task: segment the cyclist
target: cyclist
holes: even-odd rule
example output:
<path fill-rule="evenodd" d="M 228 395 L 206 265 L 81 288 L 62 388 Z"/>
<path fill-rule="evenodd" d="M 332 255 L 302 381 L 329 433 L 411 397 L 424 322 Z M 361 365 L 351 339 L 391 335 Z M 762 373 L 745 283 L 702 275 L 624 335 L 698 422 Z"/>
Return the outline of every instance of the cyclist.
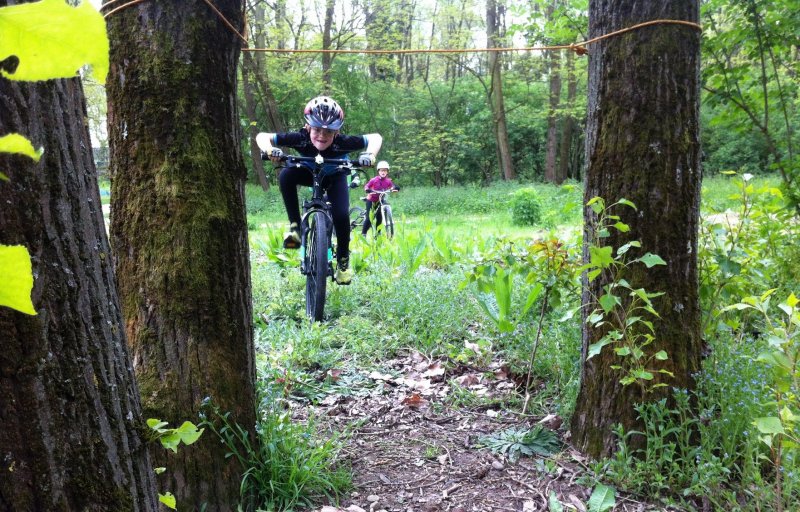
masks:
<path fill-rule="evenodd" d="M 377 192 L 383 192 L 388 190 L 395 191 L 399 191 L 399 187 L 395 185 L 388 176 L 390 166 L 387 161 L 380 161 L 376 166 L 378 175 L 371 179 L 364 187 L 365 190 L 368 194 L 365 201 L 365 206 L 366 214 L 362 229 L 362 235 L 366 236 L 371 226 L 370 218 L 369 214 L 374 204 L 376 211 L 375 215 L 376 223 L 376 227 L 381 225 L 382 221 L 381 209 L 379 204 L 380 196 Z"/>
<path fill-rule="evenodd" d="M 257 142 L 263 153 L 275 163 L 279 163 L 283 153 L 279 146 L 295 149 L 300 155 L 313 157 L 319 154 L 324 158 L 343 159 L 351 152 L 362 151 L 357 162 L 362 166 L 372 166 L 382 143 L 382 137 L 376 133 L 356 136 L 339 134 L 344 121 L 344 111 L 336 101 L 326 96 L 318 96 L 307 103 L 304 110 L 305 125 L 300 131 L 284 133 L 258 133 Z M 350 284 L 353 272 L 349 267 L 349 244 L 350 240 L 349 217 L 349 193 L 347 176 L 343 174 L 325 175 L 335 170 L 335 165 L 324 171 L 322 183 L 327 192 L 337 239 L 336 250 L 337 264 L 333 279 L 340 285 Z M 293 249 L 300 247 L 300 215 L 297 185 L 309 186 L 313 185 L 311 173 L 295 167 L 284 167 L 279 175 L 279 187 L 287 212 L 290 225 L 289 230 L 284 236 L 284 248 Z"/>

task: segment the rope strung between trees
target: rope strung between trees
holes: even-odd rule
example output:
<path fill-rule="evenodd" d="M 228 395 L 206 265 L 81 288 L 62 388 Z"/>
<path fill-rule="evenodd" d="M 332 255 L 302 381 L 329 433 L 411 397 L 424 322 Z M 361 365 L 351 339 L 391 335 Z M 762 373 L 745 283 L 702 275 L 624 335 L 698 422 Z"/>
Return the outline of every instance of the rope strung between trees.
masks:
<path fill-rule="evenodd" d="M 577 43 L 566 45 L 556 45 L 518 48 L 514 47 L 481 48 L 475 49 L 396 49 L 392 50 L 346 49 L 297 49 L 255 48 L 243 47 L 241 51 L 273 53 L 303 53 L 336 54 L 429 54 L 503 52 L 545 51 L 566 49 L 574 52 L 579 55 L 584 55 L 588 53 L 586 46 L 611 37 L 616 36 L 642 28 L 655 25 L 683 25 L 702 31 L 702 25 L 690 21 L 666 19 L 659 19 L 641 23 Z M 233 33 L 235 34 L 247 45 L 248 41 L 213 4 L 210 0 L 203 0 Z M 126 8 L 145 1 L 146 0 L 128 0 L 127 2 L 105 13 L 104 18 L 107 18 L 113 14 Z M 110 0 L 101 6 L 101 10 L 111 5 L 124 0 Z"/>

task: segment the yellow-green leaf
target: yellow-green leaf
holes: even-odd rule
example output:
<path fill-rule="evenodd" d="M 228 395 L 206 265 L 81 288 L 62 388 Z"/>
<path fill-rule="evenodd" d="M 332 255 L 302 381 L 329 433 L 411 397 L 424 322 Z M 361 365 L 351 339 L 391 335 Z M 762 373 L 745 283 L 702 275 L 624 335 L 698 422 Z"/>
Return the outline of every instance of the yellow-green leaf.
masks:
<path fill-rule="evenodd" d="M 164 494 L 159 494 L 159 501 L 172 510 L 176 510 L 176 498 L 169 491 Z"/>
<path fill-rule="evenodd" d="M 64 0 L 43 0 L 0 8 L 0 61 L 12 56 L 18 57 L 18 64 L 12 72 L 0 69 L 0 74 L 10 79 L 31 81 L 74 77 L 84 64 L 93 65 L 93 75 L 98 82 L 104 83 L 108 68 L 108 52 L 109 48 L 105 21 L 100 13 L 87 1 L 76 7 L 69 6 Z"/>
<path fill-rule="evenodd" d="M 31 142 L 26 138 L 21 135 L 14 133 L 0 137 L 0 152 L 22 154 L 27 156 L 38 162 L 39 161 L 43 151 L 43 149 L 35 150 Z"/>
<path fill-rule="evenodd" d="M 24 246 L 12 246 L 0 245 L 0 304 L 30 315 L 37 315 L 30 297 L 33 285 L 32 267 L 29 252 Z"/>

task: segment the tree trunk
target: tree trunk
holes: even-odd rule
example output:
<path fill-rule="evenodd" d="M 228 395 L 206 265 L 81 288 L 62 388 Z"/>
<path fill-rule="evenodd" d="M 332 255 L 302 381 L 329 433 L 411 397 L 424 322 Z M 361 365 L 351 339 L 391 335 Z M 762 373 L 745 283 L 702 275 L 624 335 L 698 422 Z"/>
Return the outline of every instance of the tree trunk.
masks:
<path fill-rule="evenodd" d="M 573 110 L 575 103 L 577 88 L 577 80 L 575 74 L 575 60 L 573 52 L 567 51 L 567 101 L 566 114 L 564 115 L 559 160 L 558 166 L 559 170 L 557 174 L 560 178 L 561 182 L 571 175 L 572 148 L 573 138 L 575 134 L 575 119 L 573 114 Z"/>
<path fill-rule="evenodd" d="M 335 4 L 335 0 L 326 0 L 326 7 L 322 39 L 322 49 L 327 50 L 331 49 L 332 35 L 331 36 L 333 21 Z M 331 81 L 331 69 L 333 57 L 332 53 L 322 53 L 322 79 L 324 86 L 324 93 L 330 94 L 332 90 Z"/>
<path fill-rule="evenodd" d="M 252 431 L 255 421 L 254 358 L 250 280 L 244 198 L 245 169 L 240 147 L 242 137 L 236 105 L 236 66 L 242 41 L 203 3 L 143 2 L 109 17 L 110 71 L 108 82 L 112 193 L 111 235 L 124 317 L 145 413 L 178 426 L 183 420 L 196 420 L 206 397 L 245 429 Z M 225 459 L 226 448 L 207 432 L 198 443 L 169 456 L 164 450 L 151 451 L 159 466 L 166 466 L 164 487 L 176 495 L 179 509 L 235 510 L 243 471 L 233 459 Z M 242 0 L 215 0 L 215 7 L 241 31 L 242 23 Z"/>
<path fill-rule="evenodd" d="M 256 74 L 254 71 L 253 60 L 251 56 L 245 53 L 245 65 L 241 66 L 243 92 L 244 94 L 248 125 L 248 134 L 250 153 L 253 171 L 258 180 L 261 187 L 265 192 L 269 190 L 270 185 L 265 173 L 263 162 L 261 159 L 261 152 L 256 142 L 256 136 L 260 131 L 257 117 L 255 100 L 253 92 L 253 83 L 256 79 Z"/>
<path fill-rule="evenodd" d="M 0 134 L 21 133 L 45 151 L 40 162 L 0 152 L 0 171 L 11 179 L 0 184 L 0 244 L 24 245 L 31 254 L 35 280 L 31 298 L 38 314 L 32 317 L 0 306 L 0 492 L 0 510 L 158 511 L 154 472 L 142 434 L 144 427 L 138 392 L 128 354 L 103 217 L 89 134 L 84 122 L 87 112 L 79 79 L 57 80 L 28 84 L 0 79 Z"/>
<path fill-rule="evenodd" d="M 500 52 L 489 52 L 489 66 L 492 79 L 491 84 L 490 103 L 494 125 L 498 162 L 503 180 L 514 180 L 516 176 L 511 158 L 505 112 L 502 84 L 502 61 Z M 501 43 L 498 31 L 499 24 L 497 15 L 498 7 L 496 0 L 487 0 L 487 35 L 489 46 L 500 47 Z"/>
<path fill-rule="evenodd" d="M 571 426 L 574 445 L 594 457 L 609 455 L 617 446 L 611 427 L 619 422 L 628 430 L 638 426 L 634 404 L 667 396 L 672 388 L 693 388 L 693 374 L 700 369 L 701 345 L 697 266 L 697 236 L 701 173 L 699 155 L 699 31 L 684 26 L 662 25 L 642 29 L 591 45 L 586 153 L 588 164 L 584 199 L 600 196 L 609 204 L 623 197 L 637 204 L 638 211 L 627 209 L 618 211 L 632 230 L 624 234 L 611 230 L 613 235 L 602 240 L 614 249 L 631 240 L 641 240 L 641 255 L 649 251 L 662 257 L 668 265 L 646 269 L 639 264 L 624 276 L 634 288 L 666 293 L 653 301 L 661 318 L 654 323 L 656 341 L 646 352 L 665 350 L 670 358 L 654 368 L 674 372 L 674 379 L 658 373 L 652 383 L 663 382 L 669 386 L 644 395 L 638 385 L 621 386 L 620 373 L 610 367 L 621 362 L 610 347 L 605 347 L 599 355 L 586 361 L 587 347 L 598 340 L 603 333 L 596 329 L 584 327 L 582 381 Z M 665 18 L 698 22 L 698 1 L 676 2 L 641 2 L 622 0 L 614 2 L 594 1 L 590 3 L 590 38 L 649 20 Z M 590 296 L 598 296 L 608 277 L 604 273 L 590 283 L 584 282 L 583 302 L 585 315 L 592 307 Z M 590 208 L 585 208 L 585 255 L 596 217 Z M 631 440 L 641 444 L 641 436 Z"/>
<path fill-rule="evenodd" d="M 545 174 L 545 180 L 550 183 L 557 184 L 563 183 L 563 178 L 559 176 L 557 164 L 558 142 L 558 109 L 560 101 L 561 89 L 560 60 L 560 51 L 549 51 L 549 94 L 548 127 L 546 149 Z"/>

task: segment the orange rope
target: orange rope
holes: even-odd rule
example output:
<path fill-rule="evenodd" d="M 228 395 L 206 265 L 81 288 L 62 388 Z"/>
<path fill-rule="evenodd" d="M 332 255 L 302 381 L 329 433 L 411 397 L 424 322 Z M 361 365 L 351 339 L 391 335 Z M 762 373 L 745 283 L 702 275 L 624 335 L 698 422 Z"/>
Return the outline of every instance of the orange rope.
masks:
<path fill-rule="evenodd" d="M 702 26 L 697 23 L 680 20 L 671 20 L 661 19 L 641 23 L 627 28 L 618 30 L 583 42 L 566 45 L 559 45 L 532 47 L 514 48 L 447 49 L 413 49 L 379 50 L 315 49 L 287 49 L 265 48 L 243 48 L 242 51 L 278 53 L 321 53 L 334 54 L 338 53 L 347 54 L 413 54 L 436 53 L 468 53 L 491 52 L 510 52 L 556 50 L 566 49 L 576 52 L 579 56 L 588 53 L 586 46 L 607 38 L 648 26 L 659 24 L 675 24 L 689 26 L 702 31 Z"/>
<path fill-rule="evenodd" d="M 277 53 L 311 53 L 334 54 L 415 54 L 438 53 L 468 53 L 491 52 L 511 52 L 557 50 L 567 49 L 581 55 L 588 53 L 586 46 L 600 41 L 604 39 L 619 35 L 645 27 L 660 24 L 670 24 L 687 26 L 702 31 L 702 25 L 694 22 L 680 20 L 660 19 L 641 23 L 600 36 L 578 43 L 563 45 L 515 48 L 446 49 L 403 49 L 389 50 L 321 49 L 289 49 L 267 48 L 242 48 L 242 51 Z M 213 4 L 210 0 L 203 0 L 238 37 L 247 45 L 247 39 L 237 30 Z M 125 8 L 139 3 L 146 0 L 132 0 L 127 3 L 115 8 L 104 15 L 105 18 Z M 102 9 L 106 7 L 121 0 L 110 0 L 100 8 Z"/>

